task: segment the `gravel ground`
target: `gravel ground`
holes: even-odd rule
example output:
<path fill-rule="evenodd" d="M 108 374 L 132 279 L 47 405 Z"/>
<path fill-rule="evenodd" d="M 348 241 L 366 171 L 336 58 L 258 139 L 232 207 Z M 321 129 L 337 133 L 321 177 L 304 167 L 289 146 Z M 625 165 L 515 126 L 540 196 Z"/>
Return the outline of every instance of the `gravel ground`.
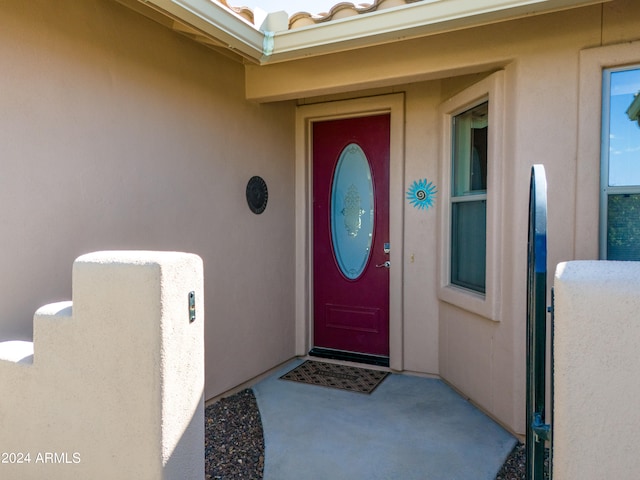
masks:
<path fill-rule="evenodd" d="M 518 443 L 505 462 L 502 468 L 498 474 L 495 480 L 525 480 L 526 476 L 526 452 L 525 445 L 521 443 Z M 545 451 L 545 458 L 543 474 L 545 480 L 549 480 L 549 452 L 547 448 Z"/>
<path fill-rule="evenodd" d="M 497 475 L 496 480 L 524 480 L 525 478 L 526 449 L 524 444 L 518 443 L 514 448 L 510 455 L 507 458 L 501 469 Z"/>
<path fill-rule="evenodd" d="M 220 400 L 205 409 L 205 479 L 234 480 L 240 479 L 261 480 L 263 476 L 264 460 L 264 446 L 262 424 L 256 401 L 252 390 L 246 389 L 234 395 Z M 495 480 L 525 480 L 525 449 L 523 444 L 519 443 L 510 454 Z"/>
<path fill-rule="evenodd" d="M 246 389 L 234 395 L 220 400 L 205 408 L 205 479 L 215 479 L 234 480 L 238 479 L 259 480 L 263 478 L 264 456 L 264 447 L 262 423 L 255 398 L 252 390 Z"/>

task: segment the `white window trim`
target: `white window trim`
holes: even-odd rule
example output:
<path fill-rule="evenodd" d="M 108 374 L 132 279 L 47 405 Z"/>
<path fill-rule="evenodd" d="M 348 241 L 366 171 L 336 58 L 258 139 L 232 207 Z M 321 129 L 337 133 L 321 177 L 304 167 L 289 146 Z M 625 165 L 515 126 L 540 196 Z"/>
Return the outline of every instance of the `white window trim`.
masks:
<path fill-rule="evenodd" d="M 587 49 L 580 52 L 579 102 L 577 169 L 576 178 L 576 229 L 574 251 L 576 260 L 600 259 L 600 205 L 601 199 L 600 176 L 593 173 L 601 171 L 601 145 L 603 74 L 604 69 L 636 64 L 640 64 L 640 41 Z"/>
<path fill-rule="evenodd" d="M 442 104 L 439 111 L 441 119 L 441 153 L 440 184 L 442 201 L 439 202 L 439 220 L 440 224 L 439 247 L 440 257 L 438 298 L 443 301 L 494 321 L 500 321 L 501 292 L 499 259 L 502 249 L 502 220 L 501 215 L 504 124 L 505 103 L 504 98 L 504 71 L 498 71 L 453 97 Z M 485 295 L 453 285 L 450 281 L 451 215 L 452 117 L 488 100 L 489 104 L 488 155 L 487 179 L 486 260 L 486 278 Z"/>

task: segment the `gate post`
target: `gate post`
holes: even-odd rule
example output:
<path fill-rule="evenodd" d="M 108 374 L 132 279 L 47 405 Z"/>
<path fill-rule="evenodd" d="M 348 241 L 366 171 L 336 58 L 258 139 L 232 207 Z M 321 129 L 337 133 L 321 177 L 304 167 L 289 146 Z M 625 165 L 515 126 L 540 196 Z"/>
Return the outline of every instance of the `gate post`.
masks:
<path fill-rule="evenodd" d="M 529 210 L 527 301 L 527 378 L 526 413 L 526 475 L 528 480 L 544 480 L 544 471 L 545 441 L 549 439 L 550 426 L 545 424 L 545 362 L 546 350 L 547 274 L 547 188 L 544 166 L 534 165 L 531 172 Z"/>

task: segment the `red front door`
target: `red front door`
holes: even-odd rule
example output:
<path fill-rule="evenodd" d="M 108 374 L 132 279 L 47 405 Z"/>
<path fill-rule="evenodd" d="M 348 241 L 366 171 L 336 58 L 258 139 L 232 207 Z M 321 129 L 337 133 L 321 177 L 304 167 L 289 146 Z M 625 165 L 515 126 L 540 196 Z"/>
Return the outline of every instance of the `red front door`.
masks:
<path fill-rule="evenodd" d="M 389 353 L 389 263 L 389 221 L 388 217 L 389 197 L 389 160 L 390 118 L 389 114 L 319 122 L 313 123 L 313 199 L 314 347 L 388 357 Z"/>

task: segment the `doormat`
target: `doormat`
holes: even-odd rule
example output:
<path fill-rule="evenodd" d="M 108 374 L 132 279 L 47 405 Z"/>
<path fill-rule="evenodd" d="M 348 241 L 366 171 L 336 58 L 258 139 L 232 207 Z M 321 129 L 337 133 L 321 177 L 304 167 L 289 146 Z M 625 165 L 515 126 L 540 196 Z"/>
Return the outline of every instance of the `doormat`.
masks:
<path fill-rule="evenodd" d="M 369 394 L 373 392 L 387 376 L 389 372 L 367 369 L 343 365 L 308 360 L 279 378 L 297 382 L 362 393 Z"/>

